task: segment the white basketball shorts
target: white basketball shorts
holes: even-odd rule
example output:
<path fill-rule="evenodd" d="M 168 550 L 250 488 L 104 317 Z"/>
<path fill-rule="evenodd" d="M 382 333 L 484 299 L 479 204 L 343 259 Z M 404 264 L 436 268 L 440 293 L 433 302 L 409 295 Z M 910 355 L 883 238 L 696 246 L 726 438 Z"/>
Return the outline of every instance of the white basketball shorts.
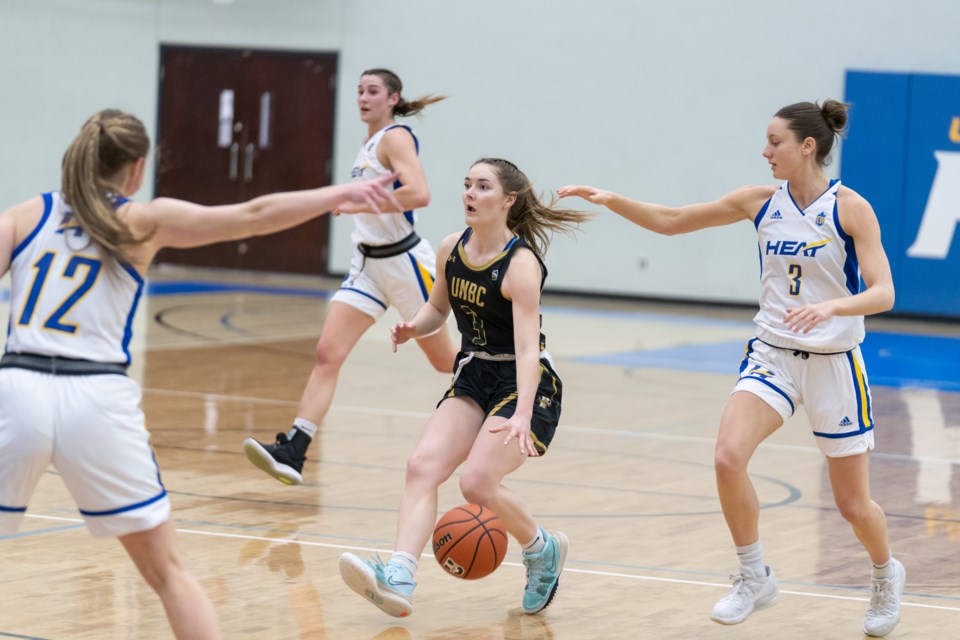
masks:
<path fill-rule="evenodd" d="M 0 368 L 0 534 L 11 534 L 17 531 L 37 483 L 49 464 L 53 464 L 72 496 L 91 534 L 96 537 L 119 536 L 152 529 L 170 518 L 170 503 L 162 483 L 140 406 L 141 392 L 138 384 L 127 376 L 114 374 L 77 376 L 54 375 L 16 368 Z"/>
<path fill-rule="evenodd" d="M 812 431 L 821 450 L 827 457 L 841 457 L 858 454 L 874 449 L 874 427 L 871 396 L 867 376 L 859 347 L 844 353 L 827 355 L 809 354 L 804 357 L 803 352 L 773 347 L 755 338 L 748 342 L 745 356 L 740 368 L 740 377 L 733 391 L 747 391 L 759 397 L 779 413 L 784 420 L 792 416 L 797 406 L 803 405 L 810 420 Z"/>
<path fill-rule="evenodd" d="M 436 271 L 436 256 L 429 242 L 423 239 L 406 253 L 386 258 L 365 258 L 355 246 L 349 273 L 331 300 L 346 303 L 377 320 L 390 306 L 394 306 L 405 321 L 411 320 L 427 299 L 432 288 Z"/>

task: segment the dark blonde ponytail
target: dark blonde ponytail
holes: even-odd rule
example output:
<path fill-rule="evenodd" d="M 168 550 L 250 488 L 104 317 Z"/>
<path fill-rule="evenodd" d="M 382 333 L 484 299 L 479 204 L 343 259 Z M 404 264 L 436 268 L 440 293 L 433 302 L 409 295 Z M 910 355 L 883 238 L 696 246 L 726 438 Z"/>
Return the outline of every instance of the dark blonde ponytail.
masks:
<path fill-rule="evenodd" d="M 137 238 L 115 214 L 112 190 L 117 188 L 109 183 L 125 166 L 147 155 L 150 143 L 145 127 L 136 117 L 118 110 L 108 109 L 95 114 L 84 125 L 63 156 L 61 190 L 78 223 L 88 237 L 112 258 L 124 260 L 124 247 L 142 242 L 145 238 Z"/>
<path fill-rule="evenodd" d="M 553 197 L 549 204 L 544 204 L 534 190 L 529 178 L 512 162 L 499 158 L 481 158 L 471 165 L 485 164 L 493 168 L 499 180 L 505 194 L 515 194 L 516 198 L 507 215 L 507 225 L 510 230 L 521 236 L 536 254 L 543 260 L 553 232 L 572 234 L 576 227 L 592 218 L 592 214 L 567 208 L 555 207 L 559 198 Z"/>
<path fill-rule="evenodd" d="M 444 100 L 448 96 L 429 94 L 412 101 L 407 101 L 402 94 L 403 85 L 397 74 L 387 68 L 375 68 L 364 71 L 360 76 L 377 76 L 383 81 L 389 95 L 396 93 L 401 97 L 393 109 L 393 116 L 406 116 L 417 115 L 428 105 Z"/>

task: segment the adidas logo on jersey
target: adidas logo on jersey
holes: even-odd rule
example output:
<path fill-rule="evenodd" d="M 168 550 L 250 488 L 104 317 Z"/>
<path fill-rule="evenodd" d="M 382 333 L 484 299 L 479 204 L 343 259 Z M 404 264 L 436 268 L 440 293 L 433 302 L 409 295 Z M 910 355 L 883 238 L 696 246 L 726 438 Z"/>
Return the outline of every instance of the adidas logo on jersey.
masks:
<path fill-rule="evenodd" d="M 851 419 L 850 421 L 849 417 L 846 416 L 840 421 L 838 426 L 842 427 L 851 426 L 852 424 Z"/>
<path fill-rule="evenodd" d="M 779 210 L 777 210 L 772 214 L 771 219 L 774 220 L 782 220 L 783 218 Z"/>

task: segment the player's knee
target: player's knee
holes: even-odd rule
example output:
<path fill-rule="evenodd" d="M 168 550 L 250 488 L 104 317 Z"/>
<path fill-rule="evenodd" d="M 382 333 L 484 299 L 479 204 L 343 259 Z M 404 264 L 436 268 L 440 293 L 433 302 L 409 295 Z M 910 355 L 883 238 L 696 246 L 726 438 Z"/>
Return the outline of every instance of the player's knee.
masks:
<path fill-rule="evenodd" d="M 491 506 L 497 487 L 498 483 L 493 481 L 488 475 L 481 472 L 476 472 L 465 468 L 460 477 L 459 487 L 463 496 L 468 503 L 483 506 Z"/>
<path fill-rule="evenodd" d="M 342 352 L 321 340 L 317 346 L 315 352 L 315 360 L 314 365 L 316 369 L 327 370 L 335 373 L 338 372 L 346 358 L 347 354 Z"/>
<path fill-rule="evenodd" d="M 746 472 L 749 458 L 734 448 L 718 444 L 715 453 L 715 457 L 714 461 L 716 473 L 719 478 L 741 474 Z"/>
<path fill-rule="evenodd" d="M 835 501 L 841 516 L 848 522 L 853 525 L 858 525 L 869 520 L 873 512 L 872 500 L 864 499 L 858 496 L 836 496 Z"/>
<path fill-rule="evenodd" d="M 406 476 L 405 480 L 407 486 L 420 485 L 427 485 L 438 486 L 449 477 L 452 472 L 445 471 L 445 468 L 430 456 L 426 456 L 420 452 L 415 450 L 408 459 L 406 467 Z"/>
<path fill-rule="evenodd" d="M 148 563 L 140 563 L 138 567 L 143 578 L 152 589 L 159 594 L 164 593 L 172 584 L 176 584 L 185 570 L 179 560 L 175 555 L 164 554 Z"/>

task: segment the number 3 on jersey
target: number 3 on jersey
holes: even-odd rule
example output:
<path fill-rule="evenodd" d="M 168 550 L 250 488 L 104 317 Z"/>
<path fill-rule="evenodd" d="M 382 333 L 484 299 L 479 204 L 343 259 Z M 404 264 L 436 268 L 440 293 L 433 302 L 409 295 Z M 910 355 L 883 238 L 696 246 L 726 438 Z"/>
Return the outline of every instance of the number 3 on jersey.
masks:
<path fill-rule="evenodd" d="M 61 322 L 64 318 L 94 285 L 100 272 L 102 263 L 99 259 L 74 255 L 67 263 L 60 277 L 64 279 L 75 279 L 79 268 L 83 267 L 87 270 L 83 279 L 44 322 L 43 328 L 71 334 L 75 334 L 78 329 L 77 325 Z M 57 254 L 51 250 L 42 254 L 33 265 L 36 273 L 18 322 L 19 326 L 28 326 L 32 320 L 40 297 Z"/>
<path fill-rule="evenodd" d="M 802 272 L 801 266 L 798 264 L 790 264 L 788 272 L 791 277 L 791 282 L 788 293 L 794 296 L 799 295 L 801 286 Z"/>

